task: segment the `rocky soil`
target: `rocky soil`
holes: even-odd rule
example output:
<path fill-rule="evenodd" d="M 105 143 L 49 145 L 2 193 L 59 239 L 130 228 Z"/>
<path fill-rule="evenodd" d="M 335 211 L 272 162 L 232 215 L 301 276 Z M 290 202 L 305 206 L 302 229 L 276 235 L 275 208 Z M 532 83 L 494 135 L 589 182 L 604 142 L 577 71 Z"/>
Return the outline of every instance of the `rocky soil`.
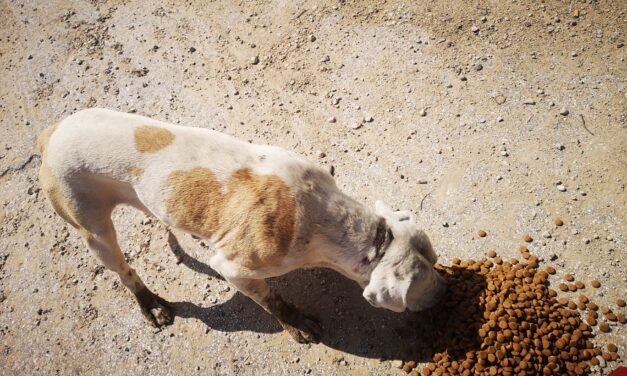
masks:
<path fill-rule="evenodd" d="M 286 299 L 320 318 L 326 331 L 319 345 L 297 345 L 263 309 L 232 289 L 206 265 L 212 249 L 199 240 L 176 233 L 181 247 L 173 246 L 163 225 L 125 207 L 114 213 L 120 241 L 128 259 L 150 288 L 175 304 L 175 324 L 159 331 L 147 325 L 130 293 L 87 250 L 76 233 L 49 209 L 38 187 L 35 141 L 39 131 L 77 110 L 95 106 L 138 113 L 166 121 L 223 131 L 252 142 L 275 144 L 300 153 L 334 170 L 340 188 L 372 207 L 376 198 L 415 212 L 421 227 L 429 234 L 444 265 L 454 258 L 482 258 L 490 247 L 505 259 L 516 257 L 525 232 L 535 240 L 526 246 L 545 264 L 556 266 L 555 286 L 567 272 L 584 281 L 599 279 L 602 287 L 585 293 L 598 304 L 626 314 L 614 302 L 626 295 L 627 192 L 627 127 L 625 41 L 627 5 L 624 1 L 356 1 L 169 1 L 161 3 L 140 1 L 0 0 L 0 355 L 0 363 L 7 374 L 342 374 L 403 374 L 400 361 L 410 359 L 420 335 L 406 326 L 408 315 L 373 309 L 364 301 L 357 285 L 328 270 L 298 271 L 270 282 Z M 627 356 L 627 338 L 624 327 L 611 322 L 610 332 L 593 338 L 598 346 L 613 342 L 622 356 Z M 611 362 L 603 373 L 623 363 Z M 555 216 L 564 220 L 561 227 L 554 224 Z"/>

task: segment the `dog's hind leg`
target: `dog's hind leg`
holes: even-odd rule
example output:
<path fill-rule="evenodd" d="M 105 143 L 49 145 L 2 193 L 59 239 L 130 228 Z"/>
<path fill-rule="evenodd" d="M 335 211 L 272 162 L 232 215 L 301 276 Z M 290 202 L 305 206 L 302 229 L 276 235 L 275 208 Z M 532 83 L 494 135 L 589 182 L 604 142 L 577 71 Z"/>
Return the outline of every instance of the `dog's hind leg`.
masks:
<path fill-rule="evenodd" d="M 228 281 L 235 286 L 238 290 L 252 299 L 278 320 L 281 325 L 297 342 L 302 343 L 318 342 L 322 329 L 318 323 L 313 318 L 309 317 L 301 312 L 294 306 L 284 301 L 281 296 L 272 290 L 263 279 L 226 278 Z"/>
<path fill-rule="evenodd" d="M 91 223 L 88 227 L 90 232 L 81 231 L 84 239 L 89 249 L 93 251 L 101 261 L 105 267 L 117 273 L 123 283 L 135 296 L 139 304 L 143 314 L 151 324 L 158 327 L 164 325 L 172 323 L 173 318 L 168 303 L 147 288 L 134 269 L 130 267 L 126 261 L 117 241 L 115 229 L 109 215 L 106 219 L 100 220 L 97 224 Z"/>

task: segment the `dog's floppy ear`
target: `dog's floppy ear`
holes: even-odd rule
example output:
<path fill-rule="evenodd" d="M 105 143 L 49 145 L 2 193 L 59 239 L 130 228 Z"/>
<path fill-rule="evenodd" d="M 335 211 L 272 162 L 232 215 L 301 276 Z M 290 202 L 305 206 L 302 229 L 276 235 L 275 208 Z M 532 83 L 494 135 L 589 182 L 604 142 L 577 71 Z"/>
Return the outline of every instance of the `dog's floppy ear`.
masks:
<path fill-rule="evenodd" d="M 386 250 L 393 238 L 392 232 L 390 228 L 387 224 L 385 219 L 381 218 L 378 223 L 376 228 L 372 246 L 370 250 L 367 255 L 365 262 L 371 263 L 382 258 Z"/>

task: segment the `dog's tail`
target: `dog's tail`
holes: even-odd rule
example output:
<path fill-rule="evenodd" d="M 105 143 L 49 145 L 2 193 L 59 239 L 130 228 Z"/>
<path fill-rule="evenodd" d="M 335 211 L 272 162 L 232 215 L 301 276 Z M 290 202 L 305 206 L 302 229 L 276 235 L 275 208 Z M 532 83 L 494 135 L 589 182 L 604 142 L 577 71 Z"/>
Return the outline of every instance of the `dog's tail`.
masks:
<path fill-rule="evenodd" d="M 48 142 L 50 138 L 56 129 L 58 124 L 49 127 L 43 130 L 39 136 L 37 140 L 37 145 L 40 155 L 44 155 Z"/>

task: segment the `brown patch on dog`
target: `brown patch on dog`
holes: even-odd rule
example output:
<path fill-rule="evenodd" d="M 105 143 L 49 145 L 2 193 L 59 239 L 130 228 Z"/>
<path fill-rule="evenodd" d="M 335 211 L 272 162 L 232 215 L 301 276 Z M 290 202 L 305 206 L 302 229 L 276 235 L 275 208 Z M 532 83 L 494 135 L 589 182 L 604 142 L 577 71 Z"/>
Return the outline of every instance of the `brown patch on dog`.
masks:
<path fill-rule="evenodd" d="M 134 177 L 139 177 L 143 174 L 144 170 L 140 168 L 132 166 L 127 168 L 127 173 L 130 175 Z"/>
<path fill-rule="evenodd" d="M 226 186 L 228 192 L 222 193 L 222 186 L 210 170 L 203 168 L 195 168 L 191 170 L 173 172 L 168 179 L 173 190 L 167 202 L 168 211 L 175 219 L 177 226 L 206 237 L 216 235 L 221 239 L 228 239 L 223 249 L 225 257 L 251 270 L 264 266 L 278 265 L 289 250 L 293 238 L 296 219 L 296 203 L 288 187 L 279 177 L 272 175 L 256 175 L 249 169 L 239 169 L 230 176 Z"/>
<path fill-rule="evenodd" d="M 141 153 L 154 153 L 166 147 L 172 143 L 175 137 L 173 133 L 166 129 L 154 126 L 145 125 L 135 128 L 134 134 L 135 148 Z"/>

